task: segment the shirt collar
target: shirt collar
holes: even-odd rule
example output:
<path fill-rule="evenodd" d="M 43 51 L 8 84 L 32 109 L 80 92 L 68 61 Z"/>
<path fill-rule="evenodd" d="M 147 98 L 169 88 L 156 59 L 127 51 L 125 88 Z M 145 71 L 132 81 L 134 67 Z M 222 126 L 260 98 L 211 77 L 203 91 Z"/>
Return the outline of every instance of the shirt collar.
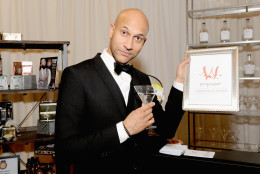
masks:
<path fill-rule="evenodd" d="M 107 48 L 105 48 L 102 53 L 101 56 L 101 58 L 111 73 L 114 73 L 114 65 L 115 59 L 107 52 Z"/>

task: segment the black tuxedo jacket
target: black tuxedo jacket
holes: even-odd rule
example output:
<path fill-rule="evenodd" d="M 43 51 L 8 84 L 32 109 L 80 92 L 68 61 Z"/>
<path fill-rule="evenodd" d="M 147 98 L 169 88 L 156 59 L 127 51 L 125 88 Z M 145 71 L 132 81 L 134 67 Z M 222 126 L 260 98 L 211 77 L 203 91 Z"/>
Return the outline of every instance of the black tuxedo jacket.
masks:
<path fill-rule="evenodd" d="M 120 144 L 116 126 L 117 123 L 124 120 L 131 111 L 141 106 L 141 99 L 131 86 L 128 105 L 126 106 L 121 92 L 116 82 L 102 60 L 99 53 L 92 59 L 86 60 L 76 65 L 66 68 L 63 73 L 61 82 L 59 92 L 56 116 L 56 125 L 55 130 L 56 140 L 55 149 L 56 147 L 57 170 L 61 164 L 74 164 L 75 173 L 82 173 L 90 168 L 99 169 L 103 167 L 109 168 L 114 171 L 120 168 L 119 165 L 130 170 L 138 168 L 137 161 L 141 162 L 141 159 L 147 155 L 146 151 L 151 145 L 147 138 L 147 132 L 145 131 L 131 137 L 123 143 Z M 181 119 L 183 114 L 182 105 L 182 92 L 172 87 L 170 92 L 166 106 L 164 111 L 158 101 L 154 100 L 156 104 L 153 108 L 153 111 L 157 133 L 164 139 L 173 137 Z M 131 85 L 142 85 L 151 84 L 147 75 L 135 69 L 132 79 Z"/>

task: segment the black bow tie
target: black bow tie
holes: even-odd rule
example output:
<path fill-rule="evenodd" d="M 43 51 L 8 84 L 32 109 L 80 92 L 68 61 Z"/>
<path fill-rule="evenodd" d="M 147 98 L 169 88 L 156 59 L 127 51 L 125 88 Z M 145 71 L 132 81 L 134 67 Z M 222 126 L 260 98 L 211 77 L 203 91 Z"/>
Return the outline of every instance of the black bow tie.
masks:
<path fill-rule="evenodd" d="M 121 65 L 115 62 L 114 65 L 115 66 L 114 70 L 119 76 L 122 71 L 123 71 L 131 75 L 132 75 L 132 74 L 134 70 L 133 66 L 131 65 L 125 64 L 127 65 Z"/>

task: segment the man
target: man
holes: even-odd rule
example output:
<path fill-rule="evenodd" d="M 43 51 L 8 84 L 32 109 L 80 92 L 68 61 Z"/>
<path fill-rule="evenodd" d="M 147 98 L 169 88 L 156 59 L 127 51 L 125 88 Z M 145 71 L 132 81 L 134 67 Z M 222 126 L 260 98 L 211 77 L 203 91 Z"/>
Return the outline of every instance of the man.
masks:
<path fill-rule="evenodd" d="M 48 89 L 49 83 L 50 85 L 51 77 L 51 71 L 49 67 L 47 66 L 46 65 L 46 59 L 44 58 L 42 58 L 40 62 L 39 78 L 38 83 L 38 89 Z"/>
<path fill-rule="evenodd" d="M 183 114 L 182 105 L 182 92 L 173 87 L 172 88 L 164 111 L 157 100 L 148 104 L 143 105 L 133 87 L 135 85 L 145 85 L 150 84 L 148 76 L 136 69 L 128 68 L 130 72 L 119 71 L 118 65 L 127 65 L 129 61 L 135 58 L 141 50 L 145 42 L 149 27 L 148 21 L 143 12 L 137 9 L 128 9 L 122 11 L 110 27 L 109 34 L 110 40 L 108 48 L 104 50 L 102 54 L 98 54 L 92 59 L 87 60 L 65 69 L 63 73 L 59 93 L 56 120 L 56 146 L 57 168 L 58 172 L 60 164 L 73 164 L 74 168 L 74 173 L 86 173 L 90 171 L 97 173 L 104 171 L 118 173 L 144 173 L 149 168 L 150 147 L 154 145 L 151 144 L 147 135 L 146 128 L 153 124 L 157 125 L 157 131 L 164 140 L 173 137 Z M 186 60 L 179 65 L 174 85 L 183 83 L 184 76 L 183 74 L 185 66 L 190 60 Z"/>

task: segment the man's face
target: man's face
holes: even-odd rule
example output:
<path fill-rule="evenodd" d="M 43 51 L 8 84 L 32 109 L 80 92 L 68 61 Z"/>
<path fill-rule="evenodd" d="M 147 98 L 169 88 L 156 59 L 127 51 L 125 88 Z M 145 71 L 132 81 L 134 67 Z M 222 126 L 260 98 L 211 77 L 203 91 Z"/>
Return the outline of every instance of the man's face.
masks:
<path fill-rule="evenodd" d="M 46 60 L 44 59 L 41 60 L 41 65 L 44 66 L 46 66 Z"/>
<path fill-rule="evenodd" d="M 131 17 L 130 15 L 126 17 L 123 17 L 114 24 L 111 25 L 109 33 L 110 39 L 109 47 L 108 49 L 108 53 L 112 55 L 114 57 L 116 62 L 123 64 L 125 64 L 136 57 L 141 50 L 146 40 L 145 36 L 147 35 L 148 29 L 146 25 L 147 24 L 143 22 L 143 19 L 140 19 L 136 17 L 136 15 Z"/>

